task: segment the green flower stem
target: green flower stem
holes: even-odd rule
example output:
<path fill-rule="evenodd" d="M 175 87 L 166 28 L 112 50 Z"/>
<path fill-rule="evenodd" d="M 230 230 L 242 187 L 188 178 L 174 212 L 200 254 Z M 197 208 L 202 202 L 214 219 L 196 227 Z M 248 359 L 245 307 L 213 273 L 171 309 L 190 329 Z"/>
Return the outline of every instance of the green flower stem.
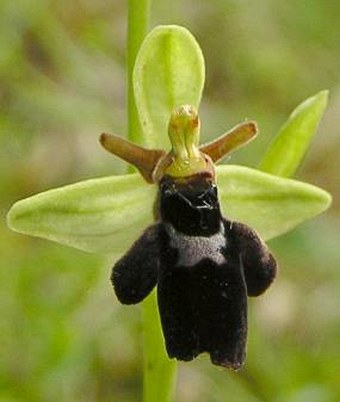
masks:
<path fill-rule="evenodd" d="M 168 359 L 165 351 L 163 337 L 158 312 L 157 300 L 156 295 L 156 290 L 143 302 L 144 347 L 144 355 L 143 402 L 172 402 L 175 390 L 175 384 L 177 368 L 177 362 L 173 360 Z"/>
<path fill-rule="evenodd" d="M 141 145 L 141 134 L 142 132 L 139 120 L 138 112 L 135 104 L 133 82 L 133 70 L 137 54 L 142 43 L 148 31 L 151 0 L 128 0 L 128 16 L 127 49 L 127 65 L 128 83 L 127 81 L 128 89 L 127 97 L 128 109 L 128 138 L 132 141 Z"/>
<path fill-rule="evenodd" d="M 174 385 L 176 374 L 177 363 L 168 359 L 166 355 L 159 319 L 157 308 L 156 294 L 154 291 L 143 304 L 144 355 L 143 386 L 143 398 L 144 402 L 169 402 L 173 399 Z M 128 42 L 127 49 L 128 53 L 127 57 L 128 67 L 128 139 L 136 143 L 142 144 L 142 131 L 136 106 L 134 97 L 133 80 L 133 71 L 136 57 L 143 40 L 147 33 L 149 20 L 150 8 L 150 0 L 129 0 L 128 5 Z"/>

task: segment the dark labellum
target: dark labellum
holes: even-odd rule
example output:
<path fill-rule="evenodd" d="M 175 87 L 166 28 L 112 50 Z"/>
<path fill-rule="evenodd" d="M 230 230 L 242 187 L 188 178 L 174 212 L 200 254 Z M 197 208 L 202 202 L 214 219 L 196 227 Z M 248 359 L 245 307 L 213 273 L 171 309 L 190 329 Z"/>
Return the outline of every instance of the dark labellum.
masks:
<path fill-rule="evenodd" d="M 114 266 L 112 280 L 117 297 L 123 304 L 133 304 L 142 301 L 157 283 L 157 292 L 160 316 L 167 350 L 169 357 L 187 361 L 192 359 L 203 352 L 208 352 L 214 364 L 237 369 L 241 366 L 245 358 L 247 330 L 247 296 L 257 296 L 267 288 L 275 277 L 276 265 L 273 257 L 254 231 L 245 225 L 224 219 L 221 214 L 218 199 L 216 186 L 208 175 L 197 175 L 188 180 L 180 181 L 165 176 L 159 184 L 159 222 L 149 227 L 125 255 Z"/>

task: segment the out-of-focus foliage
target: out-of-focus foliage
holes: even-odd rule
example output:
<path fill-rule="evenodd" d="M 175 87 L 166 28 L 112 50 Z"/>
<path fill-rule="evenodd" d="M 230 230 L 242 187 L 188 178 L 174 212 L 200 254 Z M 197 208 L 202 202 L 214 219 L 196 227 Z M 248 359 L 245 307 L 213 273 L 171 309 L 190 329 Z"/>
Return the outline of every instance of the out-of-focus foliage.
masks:
<path fill-rule="evenodd" d="M 298 178 L 323 187 L 333 194 L 333 207 L 326 215 L 271 243 L 282 268 L 276 283 L 263 297 L 250 302 L 249 346 L 246 368 L 238 374 L 214 368 L 204 356 L 195 362 L 181 365 L 178 400 L 185 402 L 257 401 L 320 402 L 337 401 L 340 396 L 338 346 L 340 334 L 339 313 L 340 264 L 339 241 L 339 171 L 340 131 L 338 127 L 340 104 L 339 70 L 340 5 L 314 0 L 308 2 L 259 2 L 222 0 L 165 2 L 154 0 L 152 24 L 173 23 L 185 25 L 195 34 L 204 51 L 208 77 L 201 110 L 205 140 L 216 136 L 246 117 L 257 120 L 261 130 L 259 139 L 233 156 L 231 162 L 257 165 L 259 156 L 297 103 L 324 88 L 330 89 L 330 106 Z M 0 143 L 1 147 L 0 174 L 1 207 L 3 215 L 14 201 L 46 189 L 86 178 L 122 172 L 124 167 L 97 146 L 97 135 L 103 131 L 125 132 L 125 43 L 126 3 L 120 0 L 104 1 L 15 1 L 3 0 L 0 5 Z M 2 221 L 0 228 L 1 250 L 0 273 L 0 402 L 61 401 L 138 401 L 141 396 L 141 338 L 138 308 L 119 307 L 108 282 L 110 262 L 75 250 L 11 233 Z"/>

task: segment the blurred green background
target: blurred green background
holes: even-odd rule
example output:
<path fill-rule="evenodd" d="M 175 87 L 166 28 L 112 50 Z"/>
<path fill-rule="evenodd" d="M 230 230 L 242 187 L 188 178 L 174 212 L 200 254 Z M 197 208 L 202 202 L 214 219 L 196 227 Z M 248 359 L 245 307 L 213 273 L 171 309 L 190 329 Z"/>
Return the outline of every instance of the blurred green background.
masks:
<path fill-rule="evenodd" d="M 194 362 L 180 365 L 177 401 L 186 402 L 270 402 L 335 402 L 340 400 L 340 321 L 339 276 L 340 164 L 340 3 L 320 0 L 275 2 L 271 1 L 193 0 L 153 1 L 151 25 L 175 23 L 188 27 L 199 41 L 206 59 L 207 79 L 201 110 L 204 140 L 211 139 L 245 118 L 258 120 L 261 136 L 247 148 L 232 156 L 231 162 L 255 166 L 268 143 L 296 105 L 322 89 L 330 89 L 330 104 L 297 178 L 320 186 L 331 192 L 335 199 L 328 213 L 269 243 L 280 263 L 279 277 L 266 295 L 250 301 L 249 346 L 246 367 L 239 373 L 222 370 L 211 365 L 204 355 Z M 121 0 L 16 0 L 1 0 L 0 5 L 0 172 L 1 210 L 3 218 L 11 204 L 18 199 L 53 187 L 87 178 L 124 172 L 124 165 L 100 149 L 97 138 L 102 131 L 121 133 L 126 132 L 125 82 L 126 2 Z M 1 246 L 0 289 L 0 402 L 70 402 L 140 401 L 142 360 L 140 307 L 123 307 L 118 304 L 109 282 L 112 261 L 41 240 L 10 233 L 2 219 L 0 229 Z"/>

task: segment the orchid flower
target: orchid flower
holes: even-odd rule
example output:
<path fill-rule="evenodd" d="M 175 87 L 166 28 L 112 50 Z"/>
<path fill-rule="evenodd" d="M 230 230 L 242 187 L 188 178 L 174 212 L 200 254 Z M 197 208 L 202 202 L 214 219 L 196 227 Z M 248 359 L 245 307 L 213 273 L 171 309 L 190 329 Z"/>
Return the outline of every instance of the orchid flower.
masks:
<path fill-rule="evenodd" d="M 99 141 L 105 148 L 138 168 L 139 173 L 134 173 L 88 180 L 44 192 L 16 202 L 8 213 L 8 225 L 14 231 L 51 240 L 89 252 L 109 254 L 115 258 L 124 253 L 154 220 L 153 208 L 157 193 L 157 175 L 160 163 L 166 163 L 168 155 L 176 156 L 183 149 L 170 134 L 171 148 L 167 135 L 167 127 L 172 111 L 182 105 L 190 105 L 198 111 L 204 83 L 205 71 L 203 55 L 195 39 L 186 29 L 176 26 L 161 26 L 155 28 L 146 38 L 140 49 L 133 72 L 134 96 L 142 131 L 134 134 L 135 144 L 116 135 L 102 134 Z M 221 208 L 230 221 L 242 222 L 252 228 L 266 241 L 293 229 L 298 225 L 326 210 L 331 202 L 331 195 L 316 186 L 291 179 L 303 157 L 315 132 L 327 103 L 327 91 L 322 91 L 299 105 L 279 131 L 272 144 L 264 154 L 258 169 L 220 163 L 215 168 Z M 256 137 L 257 130 L 256 123 L 245 121 L 210 143 L 200 146 L 195 142 L 196 149 L 202 150 L 216 163 L 229 153 Z M 164 372 L 159 384 L 165 381 Z"/>

